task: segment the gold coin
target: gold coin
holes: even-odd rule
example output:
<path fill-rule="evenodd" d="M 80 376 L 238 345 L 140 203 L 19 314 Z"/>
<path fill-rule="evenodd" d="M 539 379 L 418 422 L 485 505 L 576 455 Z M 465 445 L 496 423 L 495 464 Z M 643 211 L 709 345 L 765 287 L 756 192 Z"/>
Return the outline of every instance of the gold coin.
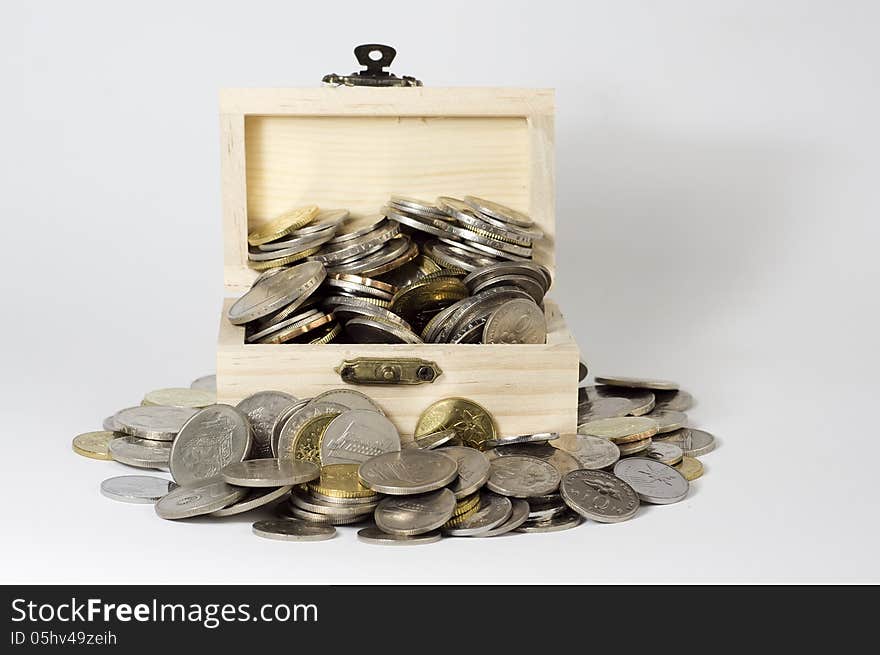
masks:
<path fill-rule="evenodd" d="M 341 324 L 336 323 L 324 334 L 322 336 L 315 338 L 308 342 L 310 345 L 323 345 L 332 342 L 341 333 L 342 329 Z"/>
<path fill-rule="evenodd" d="M 210 390 L 186 388 L 164 388 L 148 392 L 144 397 L 141 405 L 153 406 L 157 405 L 187 408 L 203 408 L 216 403 L 216 393 Z"/>
<path fill-rule="evenodd" d="M 468 296 L 468 290 L 460 279 L 450 276 L 423 278 L 399 290 L 393 297 L 391 303 L 392 310 L 407 320 L 416 315 L 433 309 L 439 310 L 447 300 L 455 299 L 460 300 Z"/>
<path fill-rule="evenodd" d="M 478 492 L 467 497 L 456 503 L 452 517 L 456 517 L 468 512 L 476 507 L 479 503 L 480 497 Z"/>
<path fill-rule="evenodd" d="M 480 508 L 478 502 L 475 505 L 466 511 L 459 515 L 455 515 L 442 526 L 444 528 L 451 528 L 456 527 L 476 513 Z"/>
<path fill-rule="evenodd" d="M 681 473 L 688 481 L 692 481 L 702 476 L 704 472 L 703 464 L 696 458 L 688 456 L 684 456 L 681 461 L 673 467 Z"/>
<path fill-rule="evenodd" d="M 251 246 L 258 246 L 276 240 L 311 223 L 319 213 L 318 207 L 314 205 L 308 205 L 285 213 L 271 220 L 248 234 L 248 241 Z"/>
<path fill-rule="evenodd" d="M 340 414 L 338 413 L 329 413 L 316 416 L 305 422 L 296 433 L 293 440 L 293 458 L 312 462 L 320 466 L 320 455 L 321 445 L 325 431 L 330 422 Z"/>
<path fill-rule="evenodd" d="M 652 443 L 652 437 L 648 437 L 637 441 L 630 441 L 617 444 L 621 456 L 626 456 L 636 454 L 648 449 Z"/>
<path fill-rule="evenodd" d="M 276 259 L 261 261 L 248 261 L 248 266 L 255 270 L 265 270 L 273 268 L 281 267 L 314 254 L 321 250 L 319 246 Z"/>
<path fill-rule="evenodd" d="M 417 423 L 414 433 L 415 438 L 443 430 L 454 429 L 458 437 L 464 445 L 480 449 L 485 441 L 497 438 L 498 432 L 494 418 L 485 408 L 473 401 L 463 398 L 454 397 L 441 400 L 428 407 L 421 415 Z"/>
<path fill-rule="evenodd" d="M 94 431 L 81 434 L 77 436 L 73 439 L 72 445 L 74 452 L 82 456 L 94 459 L 103 460 L 112 460 L 109 450 L 109 444 L 117 435 L 111 431 Z"/>
<path fill-rule="evenodd" d="M 361 483 L 358 477 L 359 464 L 336 464 L 321 466 L 320 479 L 308 483 L 308 488 L 321 495 L 339 498 L 365 498 L 379 495 Z"/>
<path fill-rule="evenodd" d="M 587 435 L 608 439 L 617 444 L 641 441 L 658 433 L 660 425 L 656 421 L 647 417 L 618 417 L 616 418 L 604 418 L 586 422 L 578 427 L 578 434 Z"/>

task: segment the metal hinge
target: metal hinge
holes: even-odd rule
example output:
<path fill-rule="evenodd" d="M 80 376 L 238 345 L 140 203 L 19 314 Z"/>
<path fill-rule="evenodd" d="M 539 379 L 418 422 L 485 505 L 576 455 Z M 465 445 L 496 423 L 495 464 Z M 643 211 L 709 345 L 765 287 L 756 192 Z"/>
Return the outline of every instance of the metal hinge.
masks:
<path fill-rule="evenodd" d="M 335 370 L 344 382 L 351 384 L 371 384 L 414 385 L 426 383 L 431 383 L 442 374 L 442 370 L 435 362 L 414 358 L 379 358 L 362 357 L 344 361 Z"/>
<path fill-rule="evenodd" d="M 408 76 L 399 77 L 383 69 L 390 66 L 396 55 L 396 50 L 391 46 L 380 44 L 365 44 L 355 47 L 354 54 L 360 64 L 365 67 L 365 70 L 348 75 L 328 74 L 323 77 L 322 82 L 327 85 L 336 86 L 342 85 L 351 86 L 394 87 L 417 87 L 422 86 L 422 82 L 414 77 Z"/>

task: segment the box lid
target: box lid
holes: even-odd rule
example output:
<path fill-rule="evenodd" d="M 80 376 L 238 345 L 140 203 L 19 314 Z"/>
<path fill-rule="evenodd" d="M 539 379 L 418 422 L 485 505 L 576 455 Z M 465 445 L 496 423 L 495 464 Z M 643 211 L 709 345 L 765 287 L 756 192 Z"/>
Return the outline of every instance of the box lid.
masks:
<path fill-rule="evenodd" d="M 376 88 L 343 86 L 300 89 L 228 89 L 221 91 L 221 163 L 224 245 L 224 283 L 228 292 L 239 293 L 248 288 L 258 274 L 247 266 L 247 232 L 296 206 L 315 204 L 324 209 L 349 209 L 354 220 L 375 213 L 394 193 L 432 200 L 438 196 L 480 195 L 529 214 L 546 236 L 534 244 L 533 258 L 555 272 L 554 90 L 550 89 L 472 88 Z"/>

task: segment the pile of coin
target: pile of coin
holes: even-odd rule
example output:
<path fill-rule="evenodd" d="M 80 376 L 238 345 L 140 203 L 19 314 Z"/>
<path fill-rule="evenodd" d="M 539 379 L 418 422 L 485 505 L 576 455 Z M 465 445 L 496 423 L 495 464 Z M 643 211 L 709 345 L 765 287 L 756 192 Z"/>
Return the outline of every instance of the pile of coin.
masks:
<path fill-rule="evenodd" d="M 531 259 L 531 243 L 543 235 L 526 215 L 496 203 L 469 196 L 462 200 L 443 196 L 434 204 L 394 195 L 380 213 L 359 222 L 354 230 L 337 233 L 347 214 L 343 209 L 321 214 L 315 205 L 289 212 L 249 235 L 251 265 L 264 271 L 249 290 L 230 307 L 227 315 L 232 324 L 245 326 L 245 342 L 266 344 L 295 343 L 545 343 L 547 330 L 542 301 L 552 282 L 549 270 Z M 310 226 L 309 220 L 322 221 Z"/>
<path fill-rule="evenodd" d="M 73 446 L 76 453 L 97 459 L 111 459 L 138 468 L 169 469 L 172 479 L 143 475 L 116 476 L 101 483 L 101 494 L 118 501 L 154 504 L 159 517 L 176 520 L 202 515 L 222 517 L 269 507 L 274 516 L 256 521 L 251 528 L 257 536 L 281 540 L 306 541 L 333 538 L 337 526 L 360 525 L 358 539 L 373 544 L 420 544 L 455 536 L 488 537 L 510 533 L 553 532 L 577 526 L 586 519 L 610 524 L 635 517 L 641 503 L 666 504 L 681 501 L 703 469 L 697 457 L 713 450 L 715 442 L 711 434 L 687 427 L 682 411 L 691 407 L 694 399 L 669 381 L 597 376 L 601 386 L 584 386 L 579 410 L 584 420 L 576 435 L 540 434 L 500 435 L 492 415 L 476 402 L 462 398 L 441 399 L 425 409 L 414 428 L 412 440 L 402 439 L 396 427 L 370 397 L 351 389 L 336 389 L 302 400 L 282 392 L 264 391 L 244 399 L 236 407 L 216 403 L 199 408 L 186 405 L 196 398 L 182 389 L 147 394 L 146 398 L 179 401 L 183 406 L 145 405 L 123 409 L 105 421 L 105 431 L 76 436 Z M 195 390 L 210 393 L 211 375 L 194 382 Z"/>

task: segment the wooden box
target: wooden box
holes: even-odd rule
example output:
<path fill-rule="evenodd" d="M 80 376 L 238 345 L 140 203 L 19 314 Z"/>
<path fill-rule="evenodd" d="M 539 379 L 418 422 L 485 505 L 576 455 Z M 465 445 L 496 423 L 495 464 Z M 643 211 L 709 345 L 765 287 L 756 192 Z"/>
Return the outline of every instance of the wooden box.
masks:
<path fill-rule="evenodd" d="M 440 195 L 485 197 L 527 212 L 547 236 L 534 246 L 534 258 L 555 273 L 554 98 L 553 90 L 490 88 L 401 88 L 326 87 L 305 89 L 231 89 L 221 92 L 221 157 L 224 245 L 224 277 L 227 294 L 237 296 L 246 291 L 258 274 L 247 266 L 247 232 L 288 209 L 305 204 L 349 209 L 355 218 L 376 212 L 394 192 L 430 200 Z M 548 339 L 545 345 L 244 344 L 244 328 L 232 325 L 226 318 L 227 300 L 221 317 L 217 355 L 218 402 L 234 404 L 258 390 L 283 390 L 303 399 L 345 385 L 337 369 L 344 360 L 362 357 L 413 357 L 435 362 L 443 372 L 434 382 L 415 385 L 361 385 L 353 387 L 375 399 L 405 438 L 411 437 L 420 413 L 436 400 L 457 395 L 479 402 L 495 417 L 501 435 L 553 431 L 573 434 L 576 430 L 579 350 L 556 304 L 547 297 Z"/>

